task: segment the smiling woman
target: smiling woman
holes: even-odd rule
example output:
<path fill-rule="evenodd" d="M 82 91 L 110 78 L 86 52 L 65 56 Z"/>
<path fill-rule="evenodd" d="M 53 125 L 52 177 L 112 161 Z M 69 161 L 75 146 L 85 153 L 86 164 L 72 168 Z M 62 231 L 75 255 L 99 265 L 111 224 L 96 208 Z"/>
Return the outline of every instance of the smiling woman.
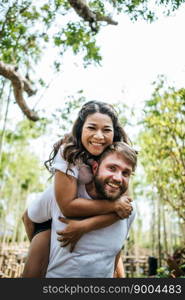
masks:
<path fill-rule="evenodd" d="M 102 153 L 108 145 L 112 144 L 113 140 L 114 134 L 113 124 L 111 118 L 107 115 L 100 113 L 95 113 L 93 114 L 88 116 L 83 126 L 82 135 L 82 143 L 84 147 L 91 154 L 96 156 Z"/>

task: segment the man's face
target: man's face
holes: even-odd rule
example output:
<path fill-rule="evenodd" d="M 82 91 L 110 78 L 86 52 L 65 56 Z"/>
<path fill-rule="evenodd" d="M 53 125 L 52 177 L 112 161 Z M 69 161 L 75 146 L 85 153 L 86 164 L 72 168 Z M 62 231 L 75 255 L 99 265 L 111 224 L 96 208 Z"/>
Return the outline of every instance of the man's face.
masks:
<path fill-rule="evenodd" d="M 94 182 L 98 195 L 108 200 L 112 200 L 112 201 L 117 199 L 123 194 L 124 194 L 128 187 L 129 180 L 132 172 L 132 167 L 121 155 L 117 153 L 112 153 L 114 154 L 110 154 L 104 158 L 100 164 L 100 165 L 95 168 L 94 169 Z"/>

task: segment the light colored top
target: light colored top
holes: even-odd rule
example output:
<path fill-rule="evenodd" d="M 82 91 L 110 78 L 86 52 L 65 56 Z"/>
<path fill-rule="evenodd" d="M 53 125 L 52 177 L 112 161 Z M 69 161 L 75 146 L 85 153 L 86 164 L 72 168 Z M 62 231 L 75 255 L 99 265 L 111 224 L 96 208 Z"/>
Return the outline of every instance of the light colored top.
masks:
<path fill-rule="evenodd" d="M 46 275 L 49 278 L 109 278 L 113 277 L 115 260 L 116 256 L 121 249 L 127 237 L 130 226 L 134 218 L 135 212 L 129 218 L 122 220 L 116 222 L 110 226 L 84 234 L 77 243 L 73 252 L 69 253 L 69 246 L 62 248 L 57 240 L 56 230 L 63 230 L 66 226 L 66 224 L 62 223 L 57 218 L 62 215 L 55 199 L 53 187 L 49 187 L 42 195 L 40 198 L 30 204 L 28 208 L 28 215 L 33 222 L 42 222 L 52 218 L 51 243 L 49 263 Z M 83 184 L 78 185 L 78 197 L 90 199 Z"/>
<path fill-rule="evenodd" d="M 56 169 L 62 172 L 72 176 L 76 178 L 78 184 L 84 184 L 89 183 L 92 179 L 92 174 L 90 166 L 80 163 L 77 165 L 71 165 L 69 171 L 68 168 L 68 164 L 65 159 L 64 161 L 63 154 L 64 145 L 62 145 L 57 153 L 55 157 L 51 168 L 51 172 L 55 173 Z M 50 185 L 48 189 L 38 196 L 42 199 L 49 197 L 50 200 L 52 200 L 54 196 L 54 185 Z M 35 205 L 35 211 L 37 206 L 34 203 L 38 202 L 38 198 L 34 198 L 36 199 L 31 199 L 28 203 L 29 206 L 29 203 L 33 202 L 33 207 L 34 205 Z M 44 220 L 39 221 L 35 221 L 35 223 L 40 223 L 45 221 L 45 217 Z M 50 213 L 50 220 L 51 218 L 51 214 L 48 210 L 48 216 Z M 48 204 L 46 201 L 46 208 Z M 34 211 L 34 207 L 32 208 Z"/>
<path fill-rule="evenodd" d="M 51 170 L 53 173 L 57 170 L 66 173 L 67 170 L 67 172 L 67 174 L 73 176 L 78 179 L 79 183 L 83 183 L 84 184 L 89 183 L 92 179 L 92 174 L 90 166 L 87 165 L 79 162 L 77 165 L 70 165 L 70 169 L 68 171 L 67 169 L 68 167 L 68 163 L 64 160 L 63 156 L 63 152 L 64 146 L 62 145 L 59 150 L 57 154 L 54 159 Z"/>

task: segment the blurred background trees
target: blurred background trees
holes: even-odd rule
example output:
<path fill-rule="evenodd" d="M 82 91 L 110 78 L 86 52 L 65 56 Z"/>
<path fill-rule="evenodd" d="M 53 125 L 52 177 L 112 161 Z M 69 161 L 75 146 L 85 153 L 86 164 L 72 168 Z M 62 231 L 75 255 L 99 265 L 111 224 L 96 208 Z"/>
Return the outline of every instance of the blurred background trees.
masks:
<path fill-rule="evenodd" d="M 97 41 L 98 33 L 106 26 L 117 26 L 116 16 L 126 13 L 135 23 L 139 18 L 151 23 L 157 19 L 159 11 L 166 15 L 170 15 L 182 5 L 184 1 L 160 0 L 153 5 L 152 1 L 113 1 L 88 1 L 46 0 L 38 1 L 22 0 L 14 1 L 2 0 L 0 4 L 0 168 L 0 236 L 1 242 L 22 242 L 26 237 L 21 221 L 21 217 L 29 197 L 34 197 L 46 187 L 49 175 L 43 167 L 43 162 L 48 156 L 51 149 L 52 142 L 70 130 L 79 108 L 88 100 L 84 96 L 80 86 L 77 95 L 69 95 L 65 100 L 63 108 L 59 108 L 47 118 L 42 116 L 42 112 L 30 107 L 28 98 L 38 94 L 40 90 L 47 89 L 49 84 L 42 77 L 38 71 L 39 62 L 47 49 L 51 47 L 54 51 L 52 62 L 52 70 L 54 74 L 60 73 L 65 59 L 65 53 L 82 56 L 82 63 L 85 69 L 91 65 L 101 65 L 102 53 Z M 133 145 L 139 148 L 139 165 L 132 183 L 132 191 L 138 210 L 137 218 L 129 242 L 134 252 L 145 248 L 148 254 L 158 257 L 160 266 L 167 253 L 171 253 L 177 248 L 185 244 L 185 127 L 185 90 L 167 86 L 167 80 L 163 77 L 159 77 L 154 84 L 152 97 L 145 102 L 145 106 L 137 123 L 135 112 L 121 102 L 114 104 L 123 126 L 136 129 L 133 135 Z M 17 119 L 14 112 L 15 102 L 22 111 L 22 117 Z M 45 147 L 45 157 L 42 156 L 43 151 Z"/>

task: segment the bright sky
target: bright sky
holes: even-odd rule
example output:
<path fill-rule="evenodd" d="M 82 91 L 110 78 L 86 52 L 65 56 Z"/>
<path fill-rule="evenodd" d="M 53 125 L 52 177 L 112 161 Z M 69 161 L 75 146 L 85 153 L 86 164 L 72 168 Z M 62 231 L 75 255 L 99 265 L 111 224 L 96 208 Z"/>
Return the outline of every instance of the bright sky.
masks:
<path fill-rule="evenodd" d="M 119 21 L 119 26 L 105 26 L 98 36 L 98 44 L 101 48 L 101 52 L 103 60 L 100 67 L 91 66 L 84 69 L 79 58 L 69 53 L 66 55 L 64 64 L 61 73 L 51 85 L 37 106 L 39 109 L 46 108 L 46 102 L 48 114 L 56 108 L 61 107 L 65 96 L 75 94 L 78 90 L 83 89 L 87 100 L 96 99 L 112 103 L 114 102 L 121 101 L 137 108 L 141 108 L 143 101 L 150 97 L 153 88 L 150 84 L 156 79 L 158 74 L 165 74 L 170 83 L 177 87 L 184 87 L 185 71 L 185 41 L 183 31 L 185 23 L 185 4 L 171 17 L 164 17 L 154 23 L 149 24 L 143 21 L 131 22 L 127 16 L 123 15 L 118 17 L 113 18 Z M 48 74 L 48 79 L 51 74 L 48 68 L 49 62 L 52 58 L 52 51 L 50 55 L 46 54 L 42 69 L 40 70 L 41 74 Z M 35 101 L 39 100 L 36 95 Z"/>
<path fill-rule="evenodd" d="M 94 99 L 105 101 L 111 103 L 120 101 L 135 109 L 139 117 L 144 101 L 149 98 L 153 90 L 152 82 L 156 80 L 159 74 L 165 74 L 170 84 L 178 88 L 184 87 L 185 79 L 185 41 L 184 37 L 185 17 L 185 5 L 182 5 L 180 9 L 171 17 L 161 17 L 161 19 L 150 24 L 143 21 L 131 22 L 127 15 L 113 16 L 120 23 L 116 26 L 109 25 L 102 28 L 97 38 L 97 44 L 100 46 L 103 59 L 100 66 L 90 66 L 85 69 L 79 56 L 75 56 L 69 51 L 65 54 L 64 61 L 61 72 L 55 77 L 52 72 L 51 65 L 55 56 L 55 51 L 52 49 L 46 51 L 37 67 L 36 74 L 48 82 L 55 78 L 47 90 L 41 98 L 43 91 L 28 99 L 28 104 L 31 108 L 36 106 L 35 110 L 41 110 L 45 109 L 48 117 L 54 112 L 56 108 L 62 108 L 67 96 L 76 94 L 78 90 L 83 90 L 87 101 Z M 21 115 L 19 108 L 14 104 L 13 112 L 9 116 L 15 119 Z"/>

